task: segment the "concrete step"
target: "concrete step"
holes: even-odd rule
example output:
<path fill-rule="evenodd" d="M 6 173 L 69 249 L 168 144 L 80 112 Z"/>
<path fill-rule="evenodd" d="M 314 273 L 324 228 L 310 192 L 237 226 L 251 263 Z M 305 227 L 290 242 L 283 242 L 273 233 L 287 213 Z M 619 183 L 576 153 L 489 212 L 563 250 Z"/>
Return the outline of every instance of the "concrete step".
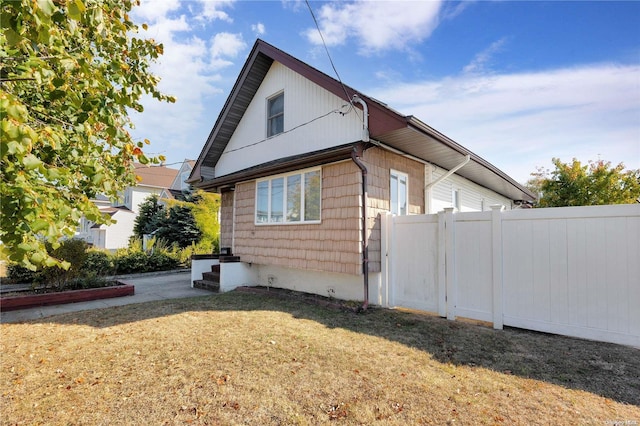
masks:
<path fill-rule="evenodd" d="M 193 280 L 194 288 L 197 288 L 207 290 L 214 292 L 219 292 L 220 288 L 220 284 L 218 282 L 214 282 L 205 280 Z"/>
<path fill-rule="evenodd" d="M 217 271 L 207 272 L 203 272 L 202 274 L 202 278 L 203 280 L 218 283 L 220 282 L 220 272 L 219 270 Z"/>

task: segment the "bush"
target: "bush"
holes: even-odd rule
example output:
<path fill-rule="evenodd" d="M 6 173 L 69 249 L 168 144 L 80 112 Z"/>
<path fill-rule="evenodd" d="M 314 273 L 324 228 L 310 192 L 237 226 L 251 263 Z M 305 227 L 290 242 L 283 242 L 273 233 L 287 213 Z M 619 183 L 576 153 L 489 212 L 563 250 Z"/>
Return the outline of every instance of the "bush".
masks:
<path fill-rule="evenodd" d="M 66 270 L 57 267 L 45 268 L 39 271 L 31 271 L 16 264 L 9 264 L 8 269 L 8 281 L 16 283 L 29 283 L 34 284 L 43 283 L 44 285 L 59 288 L 90 288 L 102 286 L 103 277 L 109 275 L 139 273 L 174 269 L 190 262 L 190 256 L 196 246 L 190 247 L 184 250 L 180 250 L 174 245 L 168 245 L 161 240 L 151 240 L 149 244 L 150 251 L 144 252 L 140 239 L 134 239 L 128 248 L 116 250 L 115 256 L 108 252 L 92 249 L 88 250 L 85 241 L 73 239 L 64 241 L 56 250 L 50 248 L 52 256 L 68 262 L 71 266 Z M 183 258 L 187 254 L 189 257 Z"/>
<path fill-rule="evenodd" d="M 178 259 L 167 253 L 161 252 L 154 252 L 148 256 L 147 263 L 147 267 L 148 271 L 157 271 L 174 269 L 178 267 L 180 263 Z"/>
<path fill-rule="evenodd" d="M 47 243 L 47 248 L 51 256 L 58 259 L 70 263 L 69 269 L 64 269 L 56 266 L 43 268 L 37 280 L 43 283 L 47 287 L 51 286 L 59 288 L 63 288 L 68 282 L 81 276 L 83 272 L 83 265 L 86 258 L 88 245 L 84 240 L 76 239 L 63 240 L 60 245 L 54 249 Z"/>
<path fill-rule="evenodd" d="M 117 255 L 114 262 L 116 273 L 121 274 L 137 273 L 142 272 L 147 272 L 147 261 L 148 257 L 146 253 L 139 251 L 130 251 L 132 252 L 127 252 L 121 255 Z"/>
<path fill-rule="evenodd" d="M 100 277 L 90 274 L 89 276 L 85 276 L 71 280 L 65 285 L 65 289 L 70 290 L 75 290 L 97 288 L 107 287 L 108 286 L 113 285 L 113 281 L 107 281 L 104 277 Z"/>
<path fill-rule="evenodd" d="M 114 274 L 114 265 L 110 254 L 103 251 L 93 250 L 89 250 L 86 257 L 82 268 L 85 275 L 104 276 Z"/>
<path fill-rule="evenodd" d="M 38 271 L 32 271 L 20 265 L 14 263 L 10 263 L 7 268 L 7 277 L 10 282 L 15 283 L 32 283 L 36 282 L 38 275 Z"/>

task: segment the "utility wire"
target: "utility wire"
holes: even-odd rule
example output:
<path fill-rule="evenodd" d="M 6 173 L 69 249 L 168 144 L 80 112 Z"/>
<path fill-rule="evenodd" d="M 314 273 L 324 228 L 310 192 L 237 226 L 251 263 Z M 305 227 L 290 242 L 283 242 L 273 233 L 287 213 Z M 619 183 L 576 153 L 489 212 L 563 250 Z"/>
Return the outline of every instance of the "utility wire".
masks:
<path fill-rule="evenodd" d="M 348 111 L 343 113 L 339 110 L 349 105 L 343 105 L 342 107 L 330 111 L 320 116 L 314 118 L 304 123 L 298 125 L 292 128 L 279 133 L 277 135 L 282 135 L 293 131 L 302 127 L 310 124 L 318 120 L 328 116 L 334 113 L 339 113 L 345 115 L 351 110 L 351 106 Z M 258 145 L 272 139 L 269 137 L 247 145 L 223 152 L 221 155 L 227 154 L 251 147 Z"/>
<path fill-rule="evenodd" d="M 308 0 L 304 0 L 309 10 L 314 22 L 317 29 L 326 52 L 331 65 L 341 85 L 346 97 L 346 100 L 352 105 L 352 100 L 347 91 L 345 86 L 342 81 L 333 61 L 329 51 L 315 15 L 312 9 Z"/>

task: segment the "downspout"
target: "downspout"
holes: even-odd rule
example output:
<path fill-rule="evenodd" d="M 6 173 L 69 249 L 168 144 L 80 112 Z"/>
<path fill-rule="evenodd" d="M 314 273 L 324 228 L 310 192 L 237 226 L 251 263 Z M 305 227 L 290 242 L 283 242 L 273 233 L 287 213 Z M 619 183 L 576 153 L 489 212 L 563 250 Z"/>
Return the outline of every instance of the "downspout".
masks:
<path fill-rule="evenodd" d="M 362 223 L 361 237 L 362 243 L 362 263 L 364 282 L 364 301 L 361 310 L 367 310 L 369 302 L 369 278 L 368 255 L 367 220 L 367 168 L 360 160 L 364 153 L 364 144 L 359 144 L 354 146 L 351 156 L 354 163 L 358 166 L 361 171 L 362 179 L 362 192 L 361 197 L 362 211 L 362 215 L 361 219 Z M 362 142 L 369 142 L 368 117 L 368 108 L 365 102 L 357 95 L 353 95 L 352 101 L 360 104 L 363 108 L 363 131 Z"/>
<path fill-rule="evenodd" d="M 364 301 L 361 309 L 365 311 L 368 307 L 368 281 L 368 252 L 367 229 L 367 167 L 360 161 L 359 157 L 362 157 L 364 149 L 362 144 L 354 146 L 351 156 L 354 163 L 360 168 L 362 176 L 362 192 L 361 197 L 362 211 L 362 215 L 361 219 L 362 223 L 362 233 L 361 237 L 362 243 L 362 264 L 364 280 Z"/>

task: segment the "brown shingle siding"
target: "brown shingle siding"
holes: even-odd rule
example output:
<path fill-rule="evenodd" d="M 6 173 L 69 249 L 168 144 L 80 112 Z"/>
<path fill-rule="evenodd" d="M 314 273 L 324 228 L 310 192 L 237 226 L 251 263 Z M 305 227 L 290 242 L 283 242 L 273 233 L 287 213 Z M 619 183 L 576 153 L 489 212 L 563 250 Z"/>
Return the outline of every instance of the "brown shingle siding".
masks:
<path fill-rule="evenodd" d="M 245 262 L 350 274 L 362 274 L 361 233 L 361 175 L 358 167 L 349 160 L 322 167 L 322 215 L 320 224 L 280 225 L 255 225 L 255 181 L 237 184 L 235 192 L 235 229 L 234 254 L 239 255 Z M 369 271 L 379 272 L 381 256 L 380 214 L 390 210 L 390 168 L 405 173 L 409 176 L 409 209 L 412 214 L 422 213 L 424 205 L 424 166 L 420 163 L 378 148 L 371 148 L 365 152 L 362 160 L 368 170 L 368 224 Z M 223 223 L 225 215 L 232 211 L 233 193 L 224 193 L 223 198 Z M 225 230 L 229 227 L 223 226 L 224 241 L 228 238 Z"/>
<path fill-rule="evenodd" d="M 231 247 L 233 240 L 233 205 L 234 193 L 231 191 L 221 193 L 221 204 L 220 213 L 221 217 L 220 232 L 220 247 Z"/>
<path fill-rule="evenodd" d="M 414 214 L 422 214 L 424 210 L 424 165 L 418 162 L 396 154 L 377 148 L 372 148 L 365 151 L 363 161 L 368 170 L 368 203 L 367 226 L 369 230 L 368 237 L 368 246 L 369 268 L 370 272 L 381 272 L 381 247 L 380 214 L 390 211 L 390 170 L 393 169 L 407 174 L 409 178 L 409 213 Z"/>
<path fill-rule="evenodd" d="M 352 162 L 343 162 L 322 167 L 322 219 L 320 224 L 255 225 L 255 181 L 236 184 L 236 221 L 234 254 L 239 255 L 245 262 L 324 271 L 354 274 L 360 273 L 361 265 L 359 250 L 359 187 L 360 183 L 358 169 Z"/>

